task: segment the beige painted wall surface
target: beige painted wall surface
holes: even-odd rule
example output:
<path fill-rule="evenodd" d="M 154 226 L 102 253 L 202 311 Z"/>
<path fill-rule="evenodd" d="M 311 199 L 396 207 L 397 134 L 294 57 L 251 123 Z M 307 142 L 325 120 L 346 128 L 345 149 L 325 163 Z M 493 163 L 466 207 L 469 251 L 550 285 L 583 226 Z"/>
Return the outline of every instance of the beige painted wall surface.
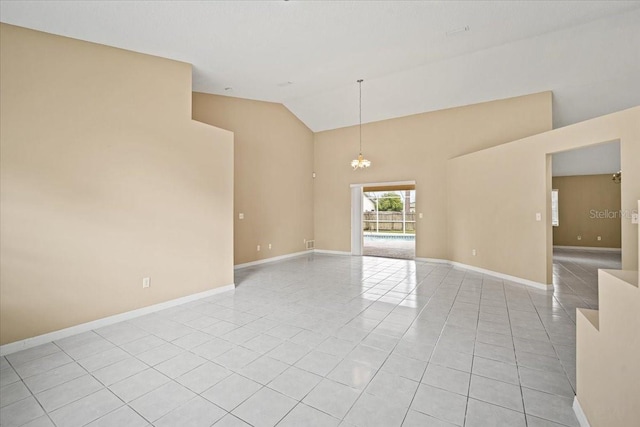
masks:
<path fill-rule="evenodd" d="M 550 211 L 550 196 L 551 178 L 547 163 L 547 154 L 620 139 L 623 180 L 621 186 L 622 211 L 629 213 L 637 209 L 636 203 L 640 196 L 640 106 L 597 118 L 450 160 L 447 179 L 450 218 L 448 228 L 451 260 L 543 283 L 551 283 L 551 266 L 547 258 L 552 250 Z M 637 269 L 638 256 L 637 225 L 632 225 L 630 216 L 622 220 L 622 263 L 624 269 Z M 542 221 L 536 221 L 536 213 L 541 213 Z M 477 249 L 477 256 L 472 256 L 473 248 Z"/>
<path fill-rule="evenodd" d="M 553 226 L 553 244 L 560 246 L 603 247 L 612 248 L 621 248 L 621 220 L 620 216 L 621 192 L 621 185 L 613 182 L 611 173 L 602 175 L 587 175 L 552 177 L 552 187 L 558 190 L 559 198 L 559 226 Z M 576 239 L 579 234 L 581 240 Z M 600 236 L 601 240 L 596 239 Z"/>
<path fill-rule="evenodd" d="M 190 120 L 191 65 L 1 24 L 0 114 L 1 128 L 1 202 L 0 343 L 5 344 L 115 314 L 233 283 L 232 234 L 233 134 Z M 151 277 L 151 288 L 142 289 L 142 277 Z"/>
<path fill-rule="evenodd" d="M 236 265 L 267 258 L 305 251 L 304 239 L 313 239 L 313 133 L 282 104 L 257 101 L 199 93 L 193 93 L 193 118 L 234 132 L 235 183 L 234 192 L 235 213 L 234 226 L 234 259 Z M 239 219 L 239 213 L 244 213 L 244 220 Z M 257 251 L 258 244 L 262 250 Z"/>
<path fill-rule="evenodd" d="M 315 137 L 315 170 L 318 176 L 314 181 L 315 235 L 317 248 L 350 252 L 350 184 L 416 180 L 416 211 L 424 214 L 423 219 L 418 219 L 416 241 L 416 257 L 447 258 L 446 163 L 450 158 L 549 130 L 552 125 L 551 92 L 536 94 L 366 124 L 362 128 L 363 154 L 373 163 L 369 169 L 353 171 L 348 164 L 358 153 L 358 126 L 350 127 L 317 133 Z M 366 111 L 366 95 L 363 99 L 363 110 Z"/>

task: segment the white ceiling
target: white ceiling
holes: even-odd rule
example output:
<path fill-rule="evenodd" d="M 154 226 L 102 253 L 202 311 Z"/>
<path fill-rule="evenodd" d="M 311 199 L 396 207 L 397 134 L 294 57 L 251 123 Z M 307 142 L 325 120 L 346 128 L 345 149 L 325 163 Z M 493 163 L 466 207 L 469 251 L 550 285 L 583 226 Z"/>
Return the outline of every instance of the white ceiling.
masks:
<path fill-rule="evenodd" d="M 548 90 L 554 91 L 554 125 L 558 127 L 640 104 L 640 1 L 278 1 L 1 1 L 0 21 L 34 29 L 193 63 L 193 89 L 197 91 L 283 103 L 315 132 L 358 123 L 357 78 L 363 78 L 363 122 L 367 122 Z M 466 27 L 470 30 L 447 36 L 448 31 Z"/>
<path fill-rule="evenodd" d="M 594 175 L 597 174 L 613 174 L 621 169 L 620 141 L 614 141 L 562 152 L 552 154 L 552 176 L 558 176 Z"/>

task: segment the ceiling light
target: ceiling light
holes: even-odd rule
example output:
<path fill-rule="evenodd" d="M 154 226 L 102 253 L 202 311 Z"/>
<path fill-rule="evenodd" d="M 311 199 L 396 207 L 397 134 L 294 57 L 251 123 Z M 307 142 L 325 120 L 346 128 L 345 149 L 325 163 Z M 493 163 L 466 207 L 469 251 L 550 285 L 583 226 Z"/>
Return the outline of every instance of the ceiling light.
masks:
<path fill-rule="evenodd" d="M 612 179 L 614 182 L 615 183 L 621 183 L 621 171 L 617 171 L 619 172 L 614 173 L 612 177 Z"/>
<path fill-rule="evenodd" d="M 359 85 L 359 154 L 357 159 L 352 160 L 351 165 L 354 170 L 356 170 L 369 167 L 371 164 L 371 162 L 363 157 L 362 152 L 362 90 L 361 86 L 363 81 L 364 80 L 360 79 L 357 81 Z"/>
<path fill-rule="evenodd" d="M 445 33 L 447 37 L 448 36 L 449 36 L 461 33 L 466 32 L 470 30 L 470 28 L 469 26 L 466 26 L 462 27 L 450 30 Z"/>

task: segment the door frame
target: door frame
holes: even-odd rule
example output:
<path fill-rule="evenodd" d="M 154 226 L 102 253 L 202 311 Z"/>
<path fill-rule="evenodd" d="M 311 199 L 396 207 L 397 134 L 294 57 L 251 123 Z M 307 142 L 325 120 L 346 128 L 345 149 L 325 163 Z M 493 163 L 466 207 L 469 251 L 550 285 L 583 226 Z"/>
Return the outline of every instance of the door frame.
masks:
<path fill-rule="evenodd" d="M 391 182 L 382 182 L 364 183 L 350 184 L 351 198 L 351 255 L 356 256 L 362 256 L 363 252 L 363 235 L 362 231 L 363 215 L 362 207 L 363 189 L 365 187 L 377 187 L 411 185 L 416 186 L 416 181 L 393 181 Z"/>

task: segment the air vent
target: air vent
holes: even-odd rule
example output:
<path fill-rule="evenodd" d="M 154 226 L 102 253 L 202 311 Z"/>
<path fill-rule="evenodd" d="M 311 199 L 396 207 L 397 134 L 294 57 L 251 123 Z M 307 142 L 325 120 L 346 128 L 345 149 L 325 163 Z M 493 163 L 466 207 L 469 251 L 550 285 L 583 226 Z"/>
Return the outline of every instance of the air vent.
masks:
<path fill-rule="evenodd" d="M 314 249 L 315 247 L 315 241 L 313 240 L 307 240 L 306 243 L 306 249 L 309 250 Z"/>

